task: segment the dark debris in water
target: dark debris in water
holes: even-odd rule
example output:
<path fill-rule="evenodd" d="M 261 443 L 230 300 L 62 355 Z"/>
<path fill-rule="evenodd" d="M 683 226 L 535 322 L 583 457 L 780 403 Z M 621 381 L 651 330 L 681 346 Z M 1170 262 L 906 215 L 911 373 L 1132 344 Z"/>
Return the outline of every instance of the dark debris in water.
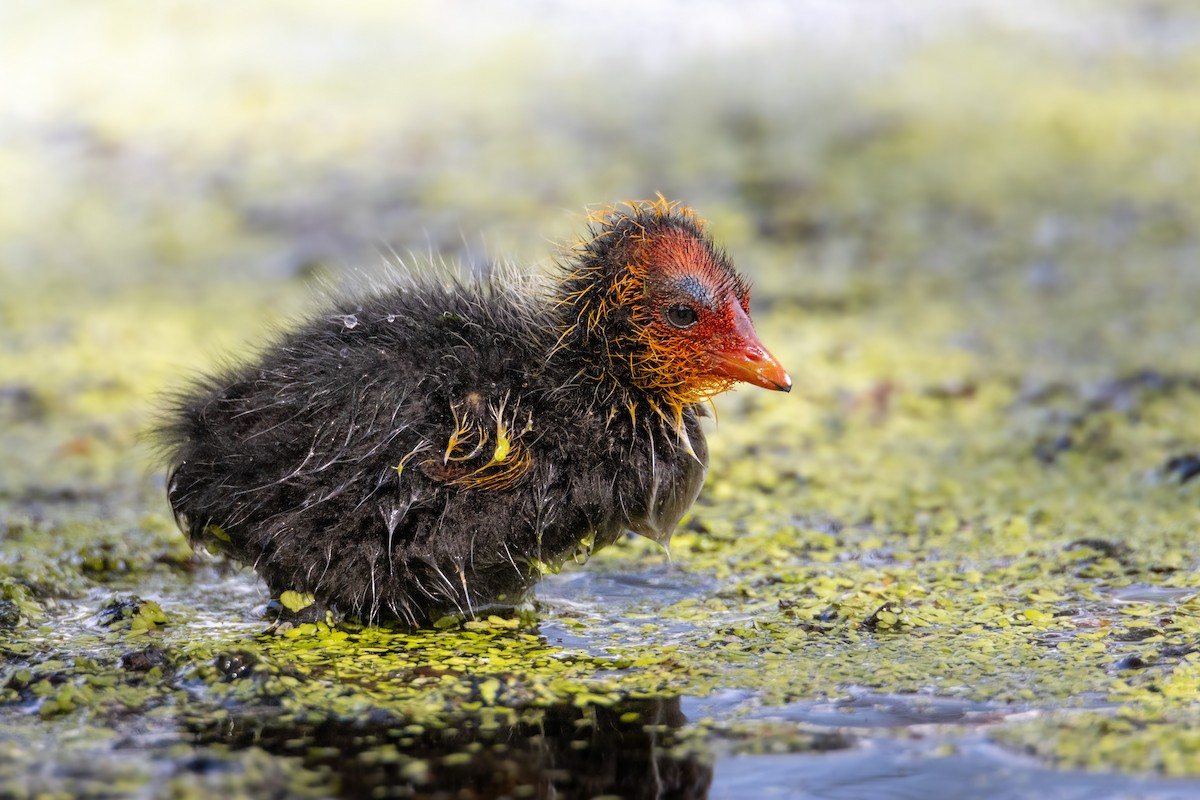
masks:
<path fill-rule="evenodd" d="M 246 678 L 260 662 L 256 655 L 246 650 L 232 650 L 220 653 L 214 658 L 214 666 L 223 681 L 233 681 Z"/>
<path fill-rule="evenodd" d="M 1181 484 L 1186 483 L 1200 475 L 1200 454 L 1194 453 L 1189 453 L 1172 457 L 1163 466 L 1163 474 Z"/>
<path fill-rule="evenodd" d="M 904 626 L 904 609 L 901 605 L 889 601 L 875 609 L 861 624 L 863 628 L 871 632 L 896 631 Z"/>
<path fill-rule="evenodd" d="M 167 655 L 164 650 L 154 644 L 137 650 L 132 650 L 122 655 L 119 662 L 122 669 L 132 672 L 139 673 L 148 672 L 153 669 L 167 667 L 169 663 Z"/>
<path fill-rule="evenodd" d="M 111 598 L 100 608 L 95 617 L 96 625 L 108 628 L 120 626 L 144 630 L 164 623 L 168 620 L 157 602 L 144 600 L 136 595 Z"/>

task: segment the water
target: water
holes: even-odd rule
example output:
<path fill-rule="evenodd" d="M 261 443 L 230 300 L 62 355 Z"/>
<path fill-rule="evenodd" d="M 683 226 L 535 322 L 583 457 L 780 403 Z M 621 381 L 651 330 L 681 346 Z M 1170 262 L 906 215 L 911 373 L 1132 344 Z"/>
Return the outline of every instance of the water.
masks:
<path fill-rule="evenodd" d="M 712 800 L 740 800 L 746 798 L 793 800 L 1024 800 L 1031 797 L 1058 800 L 1097 800 L 1104 798 L 1175 800 L 1200 797 L 1200 782 L 1139 778 L 1120 775 L 1048 770 L 988 742 L 983 736 L 973 736 L 948 744 L 946 739 L 917 737 L 865 739 L 850 749 L 838 752 L 790 755 L 742 755 L 717 759 L 708 796 Z"/>

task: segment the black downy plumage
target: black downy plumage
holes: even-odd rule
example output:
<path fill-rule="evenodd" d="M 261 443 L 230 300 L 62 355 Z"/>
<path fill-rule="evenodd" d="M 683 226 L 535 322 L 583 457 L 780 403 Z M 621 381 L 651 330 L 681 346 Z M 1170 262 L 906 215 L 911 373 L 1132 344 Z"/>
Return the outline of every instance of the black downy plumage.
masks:
<path fill-rule="evenodd" d="M 413 277 L 382 293 L 341 304 L 279 339 L 251 363 L 203 378 L 176 399 L 160 431 L 171 468 L 167 494 L 179 524 L 191 541 L 255 567 L 275 596 L 287 590 L 310 593 L 324 606 L 371 620 L 391 617 L 419 626 L 447 613 L 470 615 L 492 605 L 517 603 L 542 573 L 635 531 L 665 545 L 701 488 L 708 463 L 699 404 L 738 380 L 787 391 L 791 379 L 757 339 L 748 316 L 748 289 L 689 209 L 661 200 L 606 209 L 593 217 L 590 235 L 572 254 L 551 286 L 498 277 L 472 284 Z"/>

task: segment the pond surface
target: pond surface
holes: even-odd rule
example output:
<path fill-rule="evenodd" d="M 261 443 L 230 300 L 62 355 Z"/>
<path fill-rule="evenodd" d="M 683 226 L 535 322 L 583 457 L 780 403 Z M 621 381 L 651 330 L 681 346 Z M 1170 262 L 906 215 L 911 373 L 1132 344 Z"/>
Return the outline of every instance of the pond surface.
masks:
<path fill-rule="evenodd" d="M 212 6 L 186 0 L 149 12 L 117 2 L 80 7 L 54 0 L 0 10 L 0 48 L 12 62 L 0 127 L 0 336 L 0 797 L 245 797 L 1180 798 L 1200 795 L 1200 205 L 1196 204 L 1200 13 L 1187 2 L 1045 3 L 929 0 L 886 13 L 874 2 L 610 4 L 601 15 L 536 2 L 504 13 L 468 1 L 469 17 L 414 4 Z M 414 632 L 326 618 L 272 623 L 270 599 L 252 574 L 189 549 L 165 506 L 163 465 L 147 435 L 166 393 L 309 313 L 328 286 L 387 280 L 379 261 L 448 262 L 472 276 L 502 258 L 541 272 L 581 233 L 586 205 L 661 192 L 695 207 L 752 282 L 756 328 L 797 382 L 790 396 L 744 389 L 717 398 L 707 429 L 712 465 L 703 493 L 666 551 L 635 536 L 545 579 L 529 604 Z"/>

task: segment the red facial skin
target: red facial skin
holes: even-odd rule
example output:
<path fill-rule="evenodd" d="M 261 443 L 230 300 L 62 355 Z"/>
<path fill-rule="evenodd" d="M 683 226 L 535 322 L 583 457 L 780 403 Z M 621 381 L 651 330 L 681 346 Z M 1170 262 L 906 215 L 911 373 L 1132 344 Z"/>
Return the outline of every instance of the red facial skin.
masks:
<path fill-rule="evenodd" d="M 648 235 L 640 255 L 644 266 L 645 308 L 642 319 L 648 341 L 662 357 L 662 370 L 677 376 L 687 400 L 711 395 L 727 389 L 733 382 L 746 382 L 769 390 L 791 391 L 791 377 L 760 341 L 749 316 L 749 287 L 727 267 L 720 264 L 711 248 L 684 231 L 668 230 Z M 684 311 L 684 319 L 672 321 L 672 309 L 688 308 L 695 320 L 683 327 L 678 322 L 687 322 L 690 316 Z"/>

